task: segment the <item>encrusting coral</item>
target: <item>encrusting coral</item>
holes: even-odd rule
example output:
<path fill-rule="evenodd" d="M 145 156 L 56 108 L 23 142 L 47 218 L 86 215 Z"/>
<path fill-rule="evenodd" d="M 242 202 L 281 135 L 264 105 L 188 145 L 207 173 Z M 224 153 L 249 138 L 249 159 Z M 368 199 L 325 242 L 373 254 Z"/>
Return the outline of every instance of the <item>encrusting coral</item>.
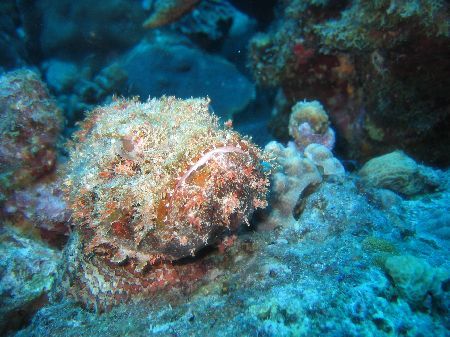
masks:
<path fill-rule="evenodd" d="M 255 208 L 265 208 L 268 179 L 261 163 L 262 153 L 255 145 L 232 130 L 219 128 L 218 119 L 209 113 L 209 99 L 180 100 L 173 97 L 164 97 L 143 103 L 133 100 L 116 100 L 110 106 L 96 108 L 87 118 L 76 135 L 67 169 L 66 195 L 75 225 L 75 233 L 66 250 L 68 275 L 71 282 L 69 293 L 89 306 L 105 306 L 158 290 L 166 286 L 191 281 L 200 273 L 196 264 L 175 265 L 171 262 L 193 255 L 205 246 L 214 244 L 237 230 L 240 225 L 248 220 Z"/>

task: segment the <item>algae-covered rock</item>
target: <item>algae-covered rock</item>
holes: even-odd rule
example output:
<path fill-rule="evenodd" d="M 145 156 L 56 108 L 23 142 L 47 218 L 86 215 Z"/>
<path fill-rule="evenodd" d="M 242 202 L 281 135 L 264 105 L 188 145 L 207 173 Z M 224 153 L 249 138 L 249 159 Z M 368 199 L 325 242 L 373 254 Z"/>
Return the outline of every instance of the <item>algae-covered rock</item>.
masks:
<path fill-rule="evenodd" d="M 62 248 L 67 241 L 69 235 L 70 219 L 71 215 L 63 198 L 60 181 L 53 181 L 55 182 L 38 183 L 25 189 L 15 191 L 8 200 L 2 210 L 9 223 L 13 223 L 15 227 L 26 233 L 34 238 L 40 238 L 53 247 Z"/>
<path fill-rule="evenodd" d="M 360 169 L 359 174 L 366 185 L 379 188 L 385 188 L 407 196 L 411 196 L 431 191 L 435 189 L 439 184 L 439 176 L 437 172 L 430 168 L 418 164 L 411 158 L 401 151 L 396 151 L 370 160 Z"/>
<path fill-rule="evenodd" d="M 281 88 L 290 104 L 305 98 L 318 100 L 324 103 L 335 128 L 339 135 L 339 151 L 345 151 L 345 156 L 360 160 L 366 160 L 385 151 L 392 151 L 398 148 L 404 149 L 416 158 L 445 167 L 449 162 L 448 139 L 450 77 L 448 76 L 450 65 L 448 57 L 436 57 L 450 53 L 448 40 L 450 35 L 448 2 L 432 0 L 394 1 L 388 0 L 366 1 L 315 1 L 294 0 L 277 2 L 277 9 L 274 13 L 275 19 L 266 31 L 256 34 L 250 41 L 248 51 L 249 66 L 258 84 Z M 277 125 L 289 113 L 288 109 L 274 116 L 273 125 Z M 284 137 L 283 130 L 276 128 L 276 137 Z"/>
<path fill-rule="evenodd" d="M 20 69 L 6 73 L 0 79 L 0 200 L 9 196 L 13 190 L 25 187 L 53 170 L 56 162 L 56 143 L 62 124 L 62 113 L 50 96 L 47 87 L 41 80 L 39 74 L 29 69 Z"/>
<path fill-rule="evenodd" d="M 394 284 L 400 295 L 406 299 L 413 307 L 420 307 L 429 293 L 437 299 L 443 295 L 442 286 L 442 282 L 449 278 L 450 274 L 440 268 L 434 268 L 428 264 L 428 262 L 423 259 L 409 255 L 389 256 L 384 263 L 388 274 L 392 277 Z"/>
<path fill-rule="evenodd" d="M 30 316 L 46 302 L 46 294 L 52 285 L 56 271 L 56 267 L 59 260 L 60 254 L 54 250 L 47 247 L 39 243 L 24 237 L 14 230 L 3 226 L 0 230 L 0 336 L 5 331 L 19 327 L 28 320 Z"/>
<path fill-rule="evenodd" d="M 106 331 L 109 336 L 165 337 L 173 335 L 203 337 L 208 326 L 207 336 L 227 337 L 244 336 L 306 336 L 310 337 L 363 336 L 389 337 L 396 336 L 448 336 L 448 313 L 445 309 L 448 282 L 442 283 L 442 305 L 434 307 L 435 301 L 441 297 L 433 291 L 433 298 L 427 297 L 422 310 L 414 310 L 402 296 L 393 296 L 393 279 L 373 264 L 372 254 L 377 253 L 397 254 L 394 248 L 404 252 L 404 242 L 399 240 L 388 213 L 397 206 L 382 211 L 368 203 L 368 193 L 363 193 L 347 175 L 343 183 L 323 181 L 313 193 L 306 197 L 304 210 L 297 222 L 283 214 L 278 217 L 276 230 L 251 232 L 246 235 L 238 235 L 236 246 L 217 257 L 227 264 L 215 264 L 205 281 L 205 285 L 187 296 L 177 293 L 177 301 L 171 301 L 166 292 L 160 291 L 160 298 L 115 307 L 110 312 L 99 315 L 85 310 L 70 302 L 53 303 L 39 311 L 33 319 L 31 325 L 16 335 L 22 337 L 36 336 L 47 337 L 50 331 L 53 336 L 104 336 Z M 282 155 L 274 170 L 280 183 L 288 182 L 285 190 L 293 196 L 289 189 L 289 184 L 298 183 L 293 175 L 301 160 L 295 159 L 295 152 L 289 151 L 280 144 L 271 143 L 268 150 Z M 429 256 L 429 263 L 444 268 L 448 257 L 448 249 L 427 247 L 416 254 Z M 284 185 L 279 185 L 275 197 L 282 196 Z M 441 254 L 444 261 L 436 261 L 435 256 Z M 427 312 L 428 304 L 433 304 L 431 312 Z M 417 237 L 410 237 L 408 241 L 416 241 Z M 299 181 L 305 178 L 300 174 Z"/>
<path fill-rule="evenodd" d="M 394 254 L 398 251 L 394 244 L 391 242 L 382 238 L 377 237 L 373 236 L 368 236 L 368 237 L 364 239 L 362 247 L 365 251 L 377 253 L 383 253 Z"/>
<path fill-rule="evenodd" d="M 69 92 L 73 87 L 76 81 L 80 80 L 80 70 L 75 63 L 70 62 L 58 59 L 50 59 L 43 64 L 45 72 L 45 79 L 50 88 L 58 92 Z"/>

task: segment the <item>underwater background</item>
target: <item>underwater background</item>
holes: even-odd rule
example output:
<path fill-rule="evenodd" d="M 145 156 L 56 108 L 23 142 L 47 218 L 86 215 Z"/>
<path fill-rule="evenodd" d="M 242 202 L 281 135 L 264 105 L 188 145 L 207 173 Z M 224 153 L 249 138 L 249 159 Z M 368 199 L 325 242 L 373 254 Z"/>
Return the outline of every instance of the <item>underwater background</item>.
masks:
<path fill-rule="evenodd" d="M 0 336 L 360 336 L 450 336 L 450 2 L 442 0 L 165 0 L 78 0 L 1 0 L 0 14 Z"/>

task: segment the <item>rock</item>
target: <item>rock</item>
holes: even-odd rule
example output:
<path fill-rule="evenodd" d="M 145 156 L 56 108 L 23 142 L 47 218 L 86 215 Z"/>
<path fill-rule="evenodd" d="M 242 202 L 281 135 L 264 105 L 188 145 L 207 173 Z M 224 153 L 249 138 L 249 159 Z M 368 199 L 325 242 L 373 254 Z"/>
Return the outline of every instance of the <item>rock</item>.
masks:
<path fill-rule="evenodd" d="M 411 250 L 415 252 L 427 251 L 433 257 L 433 261 L 438 264 L 445 264 L 449 265 L 449 260 L 447 255 L 450 245 L 450 188 L 447 186 L 450 181 L 450 169 L 444 172 L 438 192 L 428 195 L 428 194 L 410 199 L 403 200 L 399 213 L 400 213 L 405 227 L 414 233 L 415 241 L 407 241 Z"/>
<path fill-rule="evenodd" d="M 21 14 L 18 10 L 18 6 L 16 1 L 8 0 L 3 0 L 0 5 L 0 14 L 1 18 L 0 31 L 0 50 L 2 51 L 0 54 L 0 66 L 10 69 L 20 67 L 25 65 L 28 55 L 25 43 L 23 27 L 20 26 L 22 21 Z"/>
<path fill-rule="evenodd" d="M 175 38 L 172 44 L 164 37 L 153 42 L 143 42 L 132 50 L 124 59 L 122 65 L 128 76 L 129 95 L 140 95 L 144 100 L 150 96 L 173 95 L 182 98 L 209 96 L 212 101 L 212 107 L 215 113 L 226 120 L 244 109 L 255 96 L 255 87 L 249 80 L 238 71 L 234 65 L 222 58 L 208 54 L 190 45 L 181 43 Z"/>
<path fill-rule="evenodd" d="M 288 217 L 279 217 L 276 230 L 256 233 L 249 232 L 236 240 L 237 246 L 214 258 L 226 264 L 215 265 L 202 287 L 192 294 L 176 293 L 176 301 L 165 292 L 159 292 L 160 298 L 114 307 L 111 312 L 99 315 L 81 308 L 75 303 L 67 301 L 52 303 L 38 312 L 29 327 L 19 332 L 16 337 L 47 336 L 50 330 L 53 336 L 66 337 L 70 335 L 104 336 L 106 330 L 112 336 L 151 336 L 165 337 L 175 333 L 181 336 L 204 336 L 204 327 L 209 326 L 208 336 L 232 337 L 237 336 L 309 336 L 313 337 L 358 336 L 392 336 L 402 331 L 403 336 L 448 336 L 448 308 L 449 298 L 448 283 L 441 272 L 443 268 L 448 270 L 449 250 L 442 247 L 424 247 L 420 253 L 412 253 L 404 247 L 405 240 L 398 240 L 390 213 L 371 204 L 368 194 L 360 189 L 349 175 L 343 182 L 337 183 L 325 180 L 306 199 L 304 211 L 295 223 Z M 399 252 L 424 256 L 432 269 L 438 270 L 437 279 L 443 280 L 440 290 L 432 288 L 424 303 L 425 308 L 416 311 L 400 292 L 396 282 L 376 263 L 378 255 L 395 254 Z M 436 252 L 442 254 L 442 261 L 435 261 Z M 420 241 L 413 235 L 407 241 Z"/>
<path fill-rule="evenodd" d="M 365 184 L 372 187 L 383 188 L 389 189 L 393 191 L 407 196 L 411 196 L 435 190 L 439 185 L 439 176 L 438 172 L 430 168 L 418 164 L 411 158 L 401 151 L 395 151 L 385 155 L 371 159 L 363 166 L 359 172 L 360 177 Z"/>
<path fill-rule="evenodd" d="M 256 32 L 256 21 L 238 10 L 227 1 L 214 2 L 210 1 L 201 1 L 191 12 L 184 16 L 172 26 L 175 30 L 180 32 L 194 41 L 207 50 L 220 48 L 222 54 L 228 59 L 232 58 L 233 61 L 245 61 L 244 56 L 246 48 L 246 44 L 252 33 Z M 238 49 L 242 51 L 239 56 L 237 53 Z"/>
<path fill-rule="evenodd" d="M 246 59 L 247 42 L 257 30 L 257 21 L 235 8 L 230 2 L 224 1 L 201 1 L 191 12 L 184 16 L 171 27 L 175 30 L 188 37 L 203 49 L 208 50 L 220 50 L 220 54 L 229 60 L 239 68 L 244 74 L 247 70 L 246 65 L 247 57 Z"/>
<path fill-rule="evenodd" d="M 45 77 L 46 81 L 50 88 L 54 90 L 59 93 L 68 91 L 72 88 L 74 84 L 79 78 L 79 71 L 78 67 L 74 63 L 56 59 L 51 59 L 44 64 L 43 67 L 45 70 Z"/>
<path fill-rule="evenodd" d="M 44 0 L 37 3 L 37 10 L 41 15 L 42 25 L 40 39 L 41 49 L 44 55 L 63 57 L 85 56 L 92 52 L 107 52 L 120 50 L 131 46 L 141 39 L 144 31 L 140 25 L 146 16 L 139 2 L 122 0 L 105 2 L 94 2 L 85 0 L 75 2 L 67 0 L 58 1 Z"/>
<path fill-rule="evenodd" d="M 257 23 L 255 19 L 235 9 L 233 16 L 233 21 L 228 35 L 224 41 L 221 50 L 221 54 L 226 56 L 225 57 L 239 67 L 243 71 L 249 71 L 246 66 L 247 56 L 247 43 L 250 38 L 257 30 Z"/>
<path fill-rule="evenodd" d="M 7 227 L 2 227 L 0 230 L 0 252 L 1 256 L 0 265 L 0 335 L 11 329 L 16 329 L 25 323 L 36 310 L 47 302 L 46 295 L 52 286 L 56 271 L 56 267 L 60 257 L 59 253 L 39 243 L 22 236 L 16 231 Z"/>

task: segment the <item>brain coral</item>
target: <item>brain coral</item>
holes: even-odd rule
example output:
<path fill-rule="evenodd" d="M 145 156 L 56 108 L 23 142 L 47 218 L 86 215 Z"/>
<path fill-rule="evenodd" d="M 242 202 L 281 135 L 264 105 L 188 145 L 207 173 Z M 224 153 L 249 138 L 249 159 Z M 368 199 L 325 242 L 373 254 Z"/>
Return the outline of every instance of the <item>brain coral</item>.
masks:
<path fill-rule="evenodd" d="M 74 296 L 89 304 L 115 303 L 180 281 L 182 273 L 189 274 L 189 266 L 174 266 L 172 262 L 194 254 L 203 247 L 216 243 L 225 236 L 235 231 L 241 223 L 246 222 L 256 208 L 265 207 L 268 181 L 260 163 L 262 152 L 248 140 L 229 129 L 220 129 L 217 118 L 209 113 L 209 99 L 178 100 L 172 96 L 141 103 L 131 100 L 117 100 L 108 106 L 97 108 L 85 120 L 75 138 L 65 182 L 67 199 L 75 222 L 75 233 L 67 252 Z"/>

